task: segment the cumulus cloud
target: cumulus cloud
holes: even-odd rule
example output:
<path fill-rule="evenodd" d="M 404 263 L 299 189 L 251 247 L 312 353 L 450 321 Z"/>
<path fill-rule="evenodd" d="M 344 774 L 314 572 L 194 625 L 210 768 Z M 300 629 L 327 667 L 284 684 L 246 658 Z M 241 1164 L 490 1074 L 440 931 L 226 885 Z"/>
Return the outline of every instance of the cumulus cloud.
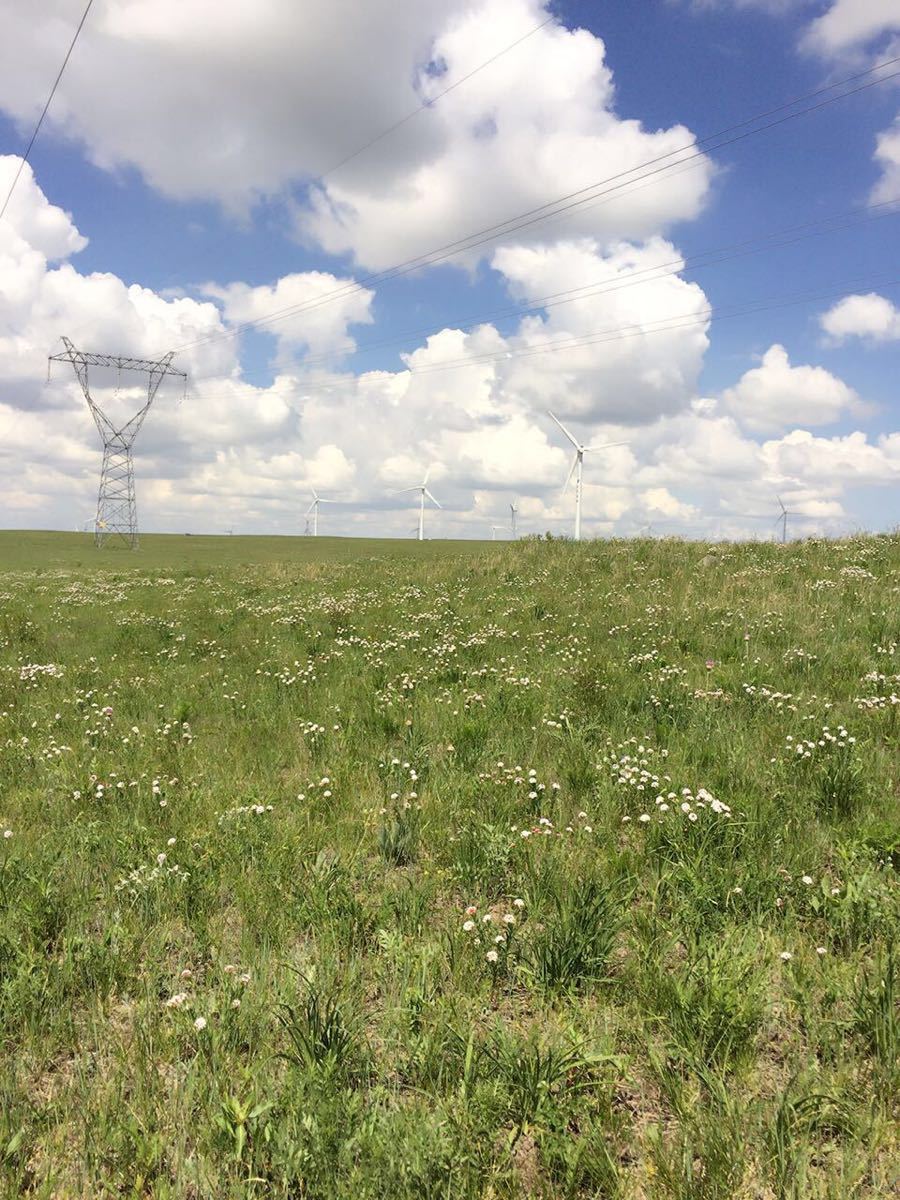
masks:
<path fill-rule="evenodd" d="M 819 318 L 821 327 L 832 340 L 840 342 L 852 337 L 858 337 L 877 342 L 900 340 L 900 310 L 890 300 L 875 293 L 870 293 L 863 295 L 853 295 L 843 298 Z"/>
<path fill-rule="evenodd" d="M 882 174 L 871 194 L 872 203 L 888 203 L 896 201 L 900 204 L 900 115 L 892 126 L 877 137 L 875 160 Z"/>
<path fill-rule="evenodd" d="M 252 287 L 240 281 L 224 286 L 207 284 L 203 293 L 221 301 L 224 315 L 231 325 L 241 325 L 269 317 L 264 329 L 276 337 L 278 345 L 277 362 L 285 363 L 300 350 L 340 356 L 355 348 L 356 342 L 349 332 L 349 325 L 372 324 L 370 307 L 375 294 L 369 289 L 355 290 L 354 280 L 337 277 L 327 272 L 313 271 L 282 276 L 275 284 Z M 315 303 L 335 293 L 340 293 L 326 303 Z"/>
<path fill-rule="evenodd" d="M 859 398 L 852 388 L 822 367 L 806 365 L 792 367 L 785 347 L 775 344 L 766 352 L 759 367 L 748 370 L 735 386 L 726 390 L 722 398 L 723 407 L 749 429 L 759 431 L 787 428 L 800 424 L 821 425 L 832 423 L 848 412 L 857 410 L 861 404 Z"/>
<path fill-rule="evenodd" d="M 376 269 L 448 242 L 576 189 L 693 144 L 693 135 L 681 126 L 652 131 L 615 111 L 613 85 L 602 41 L 586 30 L 569 30 L 555 19 L 391 135 L 306 191 L 306 186 L 342 158 L 548 18 L 547 0 L 312 0 L 263 0 L 253 5 L 217 6 L 205 0 L 98 0 L 48 117 L 58 130 L 83 144 L 94 162 L 107 169 L 135 166 L 155 189 L 178 199 L 210 198 L 238 211 L 265 197 L 291 197 L 297 234 Z M 34 118 L 34 103 L 54 71 L 72 14 L 69 0 L 46 0 L 35 13 L 10 0 L 0 0 L 5 37 L 0 44 L 0 106 L 24 123 Z M 623 197 L 577 209 L 555 228 L 564 232 L 636 239 L 697 215 L 708 192 L 713 165 L 702 157 L 686 171 L 656 179 Z M 542 223 L 522 237 L 541 236 Z"/>
<path fill-rule="evenodd" d="M 834 0 L 829 8 L 809 25 L 804 38 L 805 47 L 820 54 L 831 57 L 865 49 L 874 50 L 885 47 L 891 35 L 900 34 L 900 14 L 895 0 Z"/>

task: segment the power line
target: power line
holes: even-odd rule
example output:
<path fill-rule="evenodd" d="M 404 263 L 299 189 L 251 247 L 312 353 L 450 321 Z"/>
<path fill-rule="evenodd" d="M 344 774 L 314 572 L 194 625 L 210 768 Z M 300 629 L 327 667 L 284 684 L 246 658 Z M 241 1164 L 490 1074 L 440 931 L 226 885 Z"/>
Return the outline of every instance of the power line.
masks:
<path fill-rule="evenodd" d="M 37 136 L 40 130 L 56 91 L 92 5 L 93 0 L 89 0 L 80 20 L 66 54 L 31 137 L 24 155 L 20 161 L 19 166 L 2 206 L 0 210 L 0 220 L 4 216 L 10 199 L 17 184 L 25 164 L 28 160 Z"/>
<path fill-rule="evenodd" d="M 860 206 L 832 216 L 775 231 L 726 246 L 697 252 L 693 255 L 622 273 L 616 277 L 596 280 L 588 284 L 538 297 L 526 303 L 508 305 L 503 308 L 446 320 L 439 328 L 430 326 L 402 331 L 384 338 L 367 342 L 347 352 L 335 351 L 305 357 L 302 365 L 306 367 L 322 365 L 337 359 L 342 360 L 401 343 L 412 337 L 429 337 L 449 327 L 456 328 L 525 315 L 615 292 L 681 274 L 688 269 L 695 270 L 720 265 L 738 258 L 792 245 L 808 238 L 852 229 L 869 222 L 900 214 L 900 196 L 872 205 Z"/>
<path fill-rule="evenodd" d="M 195 339 L 179 347 L 177 352 L 238 335 L 243 332 L 360 292 L 370 285 L 408 274 L 425 266 L 433 266 L 460 253 L 474 249 L 498 236 L 506 236 L 519 230 L 617 192 L 641 180 L 648 179 L 691 161 L 703 158 L 709 150 L 717 150 L 769 130 L 899 76 L 900 71 L 878 77 L 856 87 L 831 96 L 751 129 L 747 127 L 864 78 L 900 61 L 897 57 L 804 95 L 722 130 L 663 154 L 539 206 L 388 268 L 339 287 L 313 300 L 286 306 L 223 331 Z M 656 168 L 630 180 L 626 178 L 649 167 Z M 687 157 L 667 162 L 685 151 L 691 151 Z M 608 184 L 616 185 L 601 192 L 596 191 Z"/>
<path fill-rule="evenodd" d="M 700 312 L 684 313 L 654 321 L 591 331 L 578 337 L 551 340 L 511 351 L 491 351 L 483 354 L 444 360 L 418 368 L 409 368 L 405 373 L 414 377 L 450 370 L 539 356 L 544 354 L 585 348 L 589 346 L 682 329 L 827 299 L 842 295 L 851 287 L 879 287 L 886 288 L 900 286 L 900 278 L 858 277 L 830 285 L 827 291 L 797 294 L 787 297 L 777 297 L 714 311 L 710 305 Z M 326 394 L 343 390 L 344 385 L 339 381 L 314 380 L 299 380 L 304 390 L 311 393 Z M 208 401 L 217 399 L 213 394 L 194 395 L 195 401 Z"/>
<path fill-rule="evenodd" d="M 426 102 L 411 111 L 334 165 L 318 175 L 318 179 L 325 179 L 424 111 L 429 110 L 441 99 L 531 37 L 553 21 L 552 15 L 486 60 Z"/>

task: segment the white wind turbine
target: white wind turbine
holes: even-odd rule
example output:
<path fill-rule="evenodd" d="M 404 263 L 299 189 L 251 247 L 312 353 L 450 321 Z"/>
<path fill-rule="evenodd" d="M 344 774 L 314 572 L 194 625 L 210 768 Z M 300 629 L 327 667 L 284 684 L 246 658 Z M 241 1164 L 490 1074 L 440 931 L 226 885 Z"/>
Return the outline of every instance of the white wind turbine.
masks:
<path fill-rule="evenodd" d="M 313 487 L 312 492 L 313 499 L 305 514 L 308 519 L 311 513 L 313 518 L 312 533 L 315 538 L 318 534 L 318 511 L 320 503 L 335 503 L 335 500 L 320 497 Z"/>
<path fill-rule="evenodd" d="M 575 530 L 574 536 L 576 541 L 581 540 L 582 479 L 583 473 L 583 458 L 585 453 L 627 444 L 623 441 L 586 446 L 580 443 L 558 419 L 553 413 L 548 410 L 548 414 L 565 435 L 575 449 L 575 456 L 562 491 L 567 490 L 574 472 L 576 481 Z"/>
<path fill-rule="evenodd" d="M 495 525 L 491 525 L 491 540 L 493 541 L 497 540 L 497 534 L 503 532 L 504 528 L 503 526 Z"/>
<path fill-rule="evenodd" d="M 781 512 L 780 516 L 776 518 L 776 525 L 780 520 L 782 527 L 782 534 L 781 539 L 782 543 L 786 543 L 787 527 L 787 518 L 790 516 L 800 516 L 805 515 L 798 512 L 786 509 L 784 504 L 780 496 L 776 496 Z"/>
<path fill-rule="evenodd" d="M 512 539 L 516 539 L 517 535 L 517 524 L 518 506 L 515 501 L 509 504 L 511 517 L 510 522 Z"/>
<path fill-rule="evenodd" d="M 410 492 L 420 492 L 420 498 L 419 517 L 417 535 L 419 541 L 424 541 L 424 527 L 425 497 L 427 496 L 438 509 L 443 508 L 427 487 L 428 480 L 431 468 L 429 467 L 426 472 L 422 483 L 406 488 L 397 490 L 394 494 L 402 494 Z"/>

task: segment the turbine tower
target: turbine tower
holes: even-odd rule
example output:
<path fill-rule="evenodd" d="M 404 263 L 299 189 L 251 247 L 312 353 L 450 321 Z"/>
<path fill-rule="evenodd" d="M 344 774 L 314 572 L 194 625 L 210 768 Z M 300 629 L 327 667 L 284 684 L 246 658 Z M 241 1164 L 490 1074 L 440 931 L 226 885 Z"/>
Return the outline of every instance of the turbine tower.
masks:
<path fill-rule="evenodd" d="M 318 537 L 318 509 L 320 503 L 335 503 L 336 501 L 329 499 L 320 497 L 313 487 L 312 492 L 313 500 L 305 514 L 307 518 L 312 514 L 313 519 L 312 532 L 312 536 Z"/>
<path fill-rule="evenodd" d="M 576 478 L 575 528 L 574 537 L 577 542 L 581 540 L 582 481 L 583 473 L 583 458 L 585 453 L 627 444 L 626 442 L 614 442 L 587 446 L 579 443 L 553 413 L 548 410 L 548 414 L 564 434 L 575 449 L 575 455 L 568 475 L 562 491 L 566 491 L 574 473 Z"/>
<path fill-rule="evenodd" d="M 100 548 L 112 537 L 120 537 L 136 550 L 139 545 L 132 452 L 136 437 L 153 402 L 163 378 L 172 375 L 187 381 L 187 375 L 170 367 L 174 352 L 170 352 L 157 361 L 88 353 L 77 350 L 68 338 L 62 337 L 66 352 L 51 356 L 49 361 L 66 361 L 72 365 L 103 442 L 103 458 L 95 521 L 95 544 Z M 123 369 L 149 375 L 146 403 L 125 423 L 119 427 L 103 412 L 92 397 L 89 386 L 89 366 L 115 367 L 120 376 Z"/>
<path fill-rule="evenodd" d="M 417 540 L 424 541 L 424 527 L 425 497 L 427 496 L 438 509 L 443 507 L 428 489 L 427 484 L 431 467 L 426 470 L 424 478 L 421 484 L 398 490 L 394 494 L 401 494 L 416 491 L 420 493 L 419 519 L 417 530 Z"/>
<path fill-rule="evenodd" d="M 513 539 L 517 539 L 517 522 L 518 506 L 516 502 L 511 502 L 509 506 L 511 517 L 511 535 Z"/>

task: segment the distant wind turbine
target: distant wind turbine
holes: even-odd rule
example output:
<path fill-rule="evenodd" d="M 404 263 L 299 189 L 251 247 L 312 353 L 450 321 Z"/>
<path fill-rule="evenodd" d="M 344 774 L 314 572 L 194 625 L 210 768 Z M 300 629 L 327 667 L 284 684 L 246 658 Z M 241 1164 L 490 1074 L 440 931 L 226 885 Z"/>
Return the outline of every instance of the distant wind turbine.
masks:
<path fill-rule="evenodd" d="M 568 475 L 562 491 L 566 491 L 574 473 L 576 478 L 575 527 L 574 537 L 576 541 L 581 541 L 582 480 L 583 472 L 583 458 L 585 453 L 627 444 L 626 442 L 618 442 L 606 443 L 589 446 L 581 444 L 558 419 L 549 409 L 547 413 L 564 434 L 575 449 L 575 455 Z"/>
<path fill-rule="evenodd" d="M 307 519 L 311 513 L 313 518 L 312 532 L 312 536 L 316 537 L 318 530 L 318 510 L 320 503 L 335 503 L 335 500 L 320 497 L 313 487 L 312 492 L 313 500 L 305 514 Z"/>
<path fill-rule="evenodd" d="M 787 518 L 790 516 L 800 516 L 805 515 L 799 512 L 788 510 L 785 507 L 780 496 L 776 496 L 781 510 L 781 515 L 776 518 L 776 524 L 780 521 L 782 525 L 782 535 L 781 540 L 783 544 L 786 542 L 787 530 Z"/>
<path fill-rule="evenodd" d="M 512 539 L 516 539 L 517 535 L 517 524 L 518 506 L 516 502 L 511 502 L 509 506 L 511 517 L 510 522 Z"/>
<path fill-rule="evenodd" d="M 424 541 L 424 525 L 425 499 L 426 495 L 437 508 L 441 509 L 442 505 L 437 500 L 430 491 L 427 486 L 431 468 L 429 467 L 426 472 L 422 483 L 406 488 L 396 490 L 394 494 L 402 494 L 410 492 L 420 492 L 420 498 L 419 517 L 417 535 L 419 541 Z"/>
<path fill-rule="evenodd" d="M 491 540 L 493 541 L 497 540 L 497 534 L 498 532 L 502 533 L 504 528 L 503 526 L 495 525 L 491 525 L 491 533 L 492 535 Z"/>

